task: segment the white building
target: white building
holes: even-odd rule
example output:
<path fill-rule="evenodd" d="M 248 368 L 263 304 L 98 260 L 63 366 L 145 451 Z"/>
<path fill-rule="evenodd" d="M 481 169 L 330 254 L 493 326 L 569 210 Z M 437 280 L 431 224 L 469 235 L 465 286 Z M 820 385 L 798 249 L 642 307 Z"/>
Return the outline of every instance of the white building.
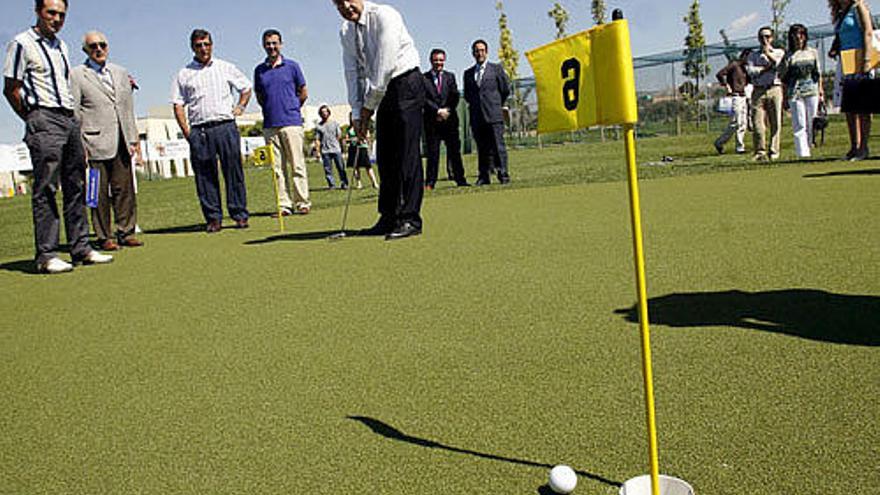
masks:
<path fill-rule="evenodd" d="M 151 108 L 146 116 L 138 118 L 137 122 L 146 168 L 143 172 L 149 177 L 159 176 L 164 178 L 189 176 L 193 175 L 188 156 L 188 144 L 183 138 L 173 112 L 173 108 L 170 104 Z M 302 109 L 305 130 L 312 130 L 320 120 L 318 114 L 319 105 L 305 105 Z M 342 105 L 328 105 L 331 110 L 331 118 L 342 125 L 347 124 L 351 106 L 344 104 Z M 240 128 L 251 126 L 262 120 L 262 114 L 258 112 L 251 112 L 242 115 L 235 120 Z M 253 147 L 263 144 L 262 138 L 243 137 L 242 153 L 246 156 Z"/>

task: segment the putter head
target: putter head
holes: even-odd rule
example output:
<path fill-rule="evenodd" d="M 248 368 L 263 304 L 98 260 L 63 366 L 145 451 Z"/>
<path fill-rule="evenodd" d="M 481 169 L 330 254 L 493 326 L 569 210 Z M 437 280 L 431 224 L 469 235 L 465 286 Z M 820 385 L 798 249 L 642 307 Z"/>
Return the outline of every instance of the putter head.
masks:
<path fill-rule="evenodd" d="M 328 240 L 332 241 L 336 240 L 340 240 L 346 237 L 346 233 L 344 231 L 340 231 L 332 234 L 328 237 Z"/>

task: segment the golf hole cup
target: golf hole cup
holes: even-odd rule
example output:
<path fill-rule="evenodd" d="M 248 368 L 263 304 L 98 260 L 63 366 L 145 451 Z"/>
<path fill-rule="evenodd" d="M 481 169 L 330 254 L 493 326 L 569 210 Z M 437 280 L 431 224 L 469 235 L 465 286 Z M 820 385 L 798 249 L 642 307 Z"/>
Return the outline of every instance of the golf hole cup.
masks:
<path fill-rule="evenodd" d="M 694 490 L 688 483 L 683 480 L 673 477 L 661 474 L 659 477 L 659 486 L 661 495 L 694 495 Z M 650 475 L 643 475 L 626 481 L 619 491 L 619 495 L 652 495 L 651 480 Z"/>
<path fill-rule="evenodd" d="M 553 492 L 564 495 L 569 494 L 574 490 L 577 484 L 577 475 L 571 467 L 564 465 L 559 465 L 552 468 L 549 475 L 549 486 Z"/>

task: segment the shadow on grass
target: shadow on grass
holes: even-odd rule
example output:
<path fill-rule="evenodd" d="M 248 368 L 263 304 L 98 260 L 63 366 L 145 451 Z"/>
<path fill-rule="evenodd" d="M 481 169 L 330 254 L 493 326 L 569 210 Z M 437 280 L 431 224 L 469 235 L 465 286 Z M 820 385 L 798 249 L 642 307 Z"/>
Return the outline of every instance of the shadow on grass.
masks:
<path fill-rule="evenodd" d="M 198 223 L 200 224 L 195 224 L 162 228 L 144 230 L 144 233 L 154 235 L 179 234 L 205 232 L 206 227 L 206 223 Z"/>
<path fill-rule="evenodd" d="M 0 264 L 0 270 L 13 272 L 17 272 L 32 275 L 38 275 L 38 274 L 34 260 L 30 259 L 20 260 Z"/>
<path fill-rule="evenodd" d="M 330 230 L 284 234 L 280 234 L 262 239 L 248 241 L 243 244 L 247 245 L 260 245 L 283 241 L 303 241 L 326 240 L 334 240 L 341 231 L 336 229 Z M 358 231 L 354 230 L 346 230 L 344 238 L 358 237 Z"/>
<path fill-rule="evenodd" d="M 347 416 L 347 418 L 361 423 L 380 436 L 393 440 L 400 441 L 427 448 L 438 449 L 461 454 L 469 455 L 485 459 L 533 467 L 551 469 L 553 465 L 501 456 L 445 445 L 435 441 L 408 435 L 397 429 L 377 419 L 361 416 Z M 577 475 L 614 487 L 621 487 L 622 483 L 605 478 L 599 475 L 580 470 L 576 470 Z M 553 493 L 551 492 L 541 492 L 546 487 L 540 487 L 538 493 Z"/>
<path fill-rule="evenodd" d="M 876 168 L 872 169 L 849 170 L 839 171 L 835 171 L 824 173 L 807 174 L 802 177 L 807 178 L 820 178 L 840 176 L 880 175 L 880 168 Z"/>
<path fill-rule="evenodd" d="M 871 296 L 836 294 L 820 290 L 806 289 L 788 289 L 775 291 L 747 292 L 736 290 L 713 292 L 673 294 L 648 299 L 650 323 L 676 327 L 727 326 L 779 333 L 807 339 L 832 343 L 867 346 L 880 346 L 880 297 Z M 635 305 L 629 308 L 615 310 L 629 321 L 638 323 L 638 311 Z"/>
<path fill-rule="evenodd" d="M 801 158 L 793 157 L 780 160 L 779 159 L 768 162 L 764 162 L 773 165 L 805 165 L 822 163 L 840 161 L 840 158 L 835 157 L 807 158 Z"/>

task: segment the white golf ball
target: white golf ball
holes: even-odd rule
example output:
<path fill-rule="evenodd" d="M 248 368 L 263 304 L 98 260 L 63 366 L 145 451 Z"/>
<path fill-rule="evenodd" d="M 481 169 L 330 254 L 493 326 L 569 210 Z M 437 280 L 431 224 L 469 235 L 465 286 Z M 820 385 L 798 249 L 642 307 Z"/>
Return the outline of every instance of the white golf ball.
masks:
<path fill-rule="evenodd" d="M 549 477 L 549 487 L 556 493 L 565 495 L 571 493 L 575 488 L 577 484 L 577 475 L 571 467 L 564 465 L 557 465 L 551 469 Z"/>

